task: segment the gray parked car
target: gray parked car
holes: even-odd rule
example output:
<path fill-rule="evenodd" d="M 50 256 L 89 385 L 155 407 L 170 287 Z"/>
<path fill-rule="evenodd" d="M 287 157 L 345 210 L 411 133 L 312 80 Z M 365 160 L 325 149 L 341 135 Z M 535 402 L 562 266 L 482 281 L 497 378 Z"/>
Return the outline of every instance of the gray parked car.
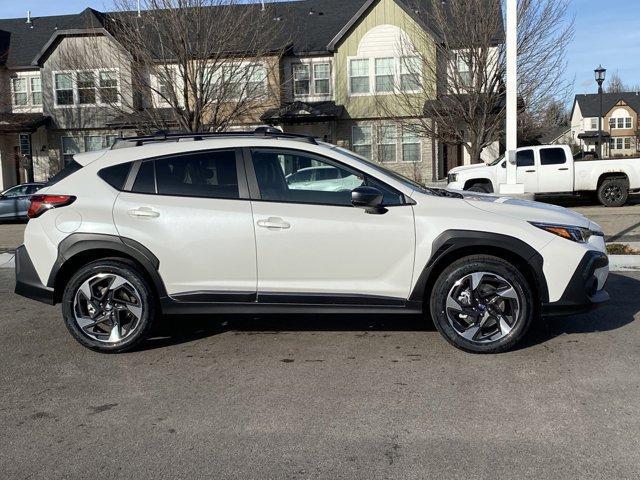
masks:
<path fill-rule="evenodd" d="M 30 205 L 30 200 L 31 196 L 45 185 L 44 183 L 25 183 L 9 188 L 0 194 L 0 220 L 7 220 L 26 219 L 28 210 Z"/>

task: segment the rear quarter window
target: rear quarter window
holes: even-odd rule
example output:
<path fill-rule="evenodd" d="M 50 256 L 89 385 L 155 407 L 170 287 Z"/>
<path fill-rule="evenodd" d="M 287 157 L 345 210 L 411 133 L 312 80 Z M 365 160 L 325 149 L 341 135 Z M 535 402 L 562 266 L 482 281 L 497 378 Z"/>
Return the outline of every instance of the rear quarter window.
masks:
<path fill-rule="evenodd" d="M 130 162 L 126 163 L 120 164 L 114 166 L 101 169 L 98 173 L 99 177 L 114 188 L 118 190 L 122 190 L 127 179 L 131 167 L 131 163 Z"/>

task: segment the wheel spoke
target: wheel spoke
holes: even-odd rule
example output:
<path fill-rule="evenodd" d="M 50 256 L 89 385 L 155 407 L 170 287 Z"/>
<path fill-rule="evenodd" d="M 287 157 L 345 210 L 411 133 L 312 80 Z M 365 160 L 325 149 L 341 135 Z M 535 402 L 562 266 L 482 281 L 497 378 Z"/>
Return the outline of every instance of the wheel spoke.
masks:
<path fill-rule="evenodd" d="M 518 297 L 517 293 L 513 287 L 509 285 L 508 287 L 502 290 L 496 290 L 496 295 L 497 295 L 504 298 L 518 299 Z"/>
<path fill-rule="evenodd" d="M 482 282 L 483 277 L 484 279 L 485 273 L 483 272 L 476 272 L 471 274 L 471 287 L 475 292 Z"/>
<path fill-rule="evenodd" d="M 121 326 L 119 321 L 115 320 L 110 333 L 109 338 L 109 342 L 117 342 L 121 340 L 122 331 L 121 330 Z"/>
<path fill-rule="evenodd" d="M 138 306 L 139 305 L 134 305 L 127 302 L 128 303 L 124 303 L 124 306 L 128 312 L 129 311 L 136 319 L 140 319 L 142 315 L 142 307 Z"/>
<path fill-rule="evenodd" d="M 499 324 L 500 330 L 503 336 L 509 334 L 513 327 L 507 322 L 506 318 L 502 315 L 501 315 L 497 317 Z"/>

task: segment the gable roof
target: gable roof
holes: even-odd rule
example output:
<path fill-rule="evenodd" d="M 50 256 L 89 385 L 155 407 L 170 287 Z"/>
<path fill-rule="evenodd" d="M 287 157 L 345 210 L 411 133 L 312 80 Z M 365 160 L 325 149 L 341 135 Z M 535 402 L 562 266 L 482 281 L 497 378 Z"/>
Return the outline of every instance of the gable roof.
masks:
<path fill-rule="evenodd" d="M 603 115 L 609 112 L 621 99 L 633 109 L 640 114 L 640 92 L 621 92 L 619 93 L 603 93 Z M 600 114 L 600 103 L 599 94 L 579 94 L 575 96 L 573 109 L 571 115 L 572 117 L 577 103 L 584 118 L 591 117 L 598 117 Z"/>
<path fill-rule="evenodd" d="M 0 19 L 0 65 L 5 65 L 10 68 L 30 67 L 33 60 L 40 51 L 57 31 L 75 29 L 96 28 L 104 26 L 104 14 L 88 8 L 78 14 L 37 17 L 31 17 L 31 23 L 26 23 L 26 18 Z"/>

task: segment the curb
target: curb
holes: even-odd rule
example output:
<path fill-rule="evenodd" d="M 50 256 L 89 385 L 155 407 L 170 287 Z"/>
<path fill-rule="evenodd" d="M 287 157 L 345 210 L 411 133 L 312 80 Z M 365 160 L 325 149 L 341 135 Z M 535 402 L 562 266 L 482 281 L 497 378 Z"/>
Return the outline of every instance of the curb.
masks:
<path fill-rule="evenodd" d="M 13 253 L 0 253 L 0 268 L 14 268 L 14 267 L 15 261 L 14 263 L 15 254 Z"/>
<path fill-rule="evenodd" d="M 610 271 L 614 272 L 635 271 L 640 271 L 640 255 L 609 255 L 609 265 Z"/>

